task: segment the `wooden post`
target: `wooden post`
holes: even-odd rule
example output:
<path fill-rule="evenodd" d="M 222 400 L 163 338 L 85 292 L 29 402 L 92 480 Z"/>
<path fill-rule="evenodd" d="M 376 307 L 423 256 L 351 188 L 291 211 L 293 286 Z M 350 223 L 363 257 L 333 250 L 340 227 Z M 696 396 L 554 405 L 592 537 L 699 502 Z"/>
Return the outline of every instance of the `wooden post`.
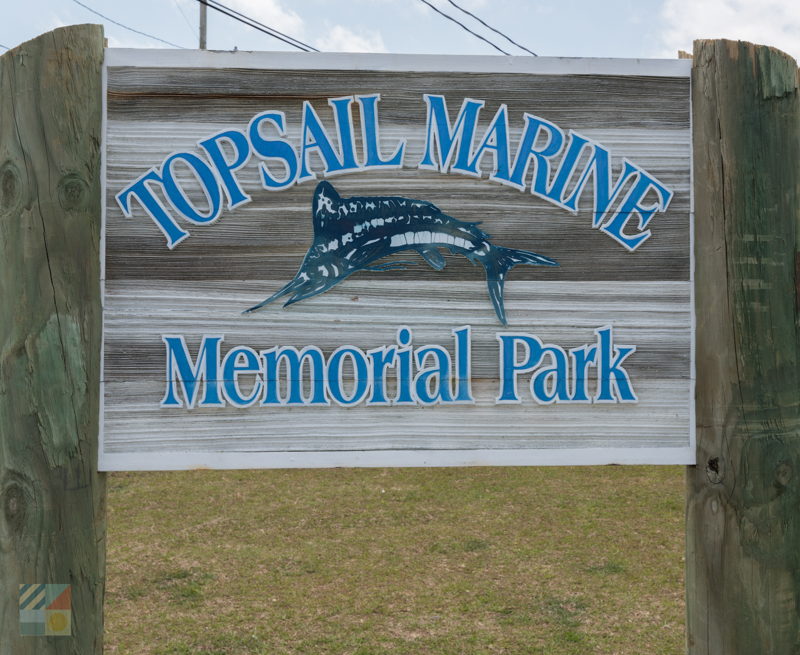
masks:
<path fill-rule="evenodd" d="M 693 62 L 694 181 L 696 221 L 697 406 L 698 464 L 688 470 L 687 537 L 687 651 L 693 655 L 795 655 L 800 652 L 800 351 L 798 245 L 800 222 L 800 104 L 796 61 L 775 49 L 741 42 L 696 41 Z"/>
<path fill-rule="evenodd" d="M 105 476 L 97 473 L 101 319 L 99 262 L 103 35 L 101 26 L 85 25 L 56 29 L 0 56 L 0 296 L 3 300 L 0 330 L 0 655 L 61 653 L 90 655 L 102 652 L 105 551 Z M 70 584 L 72 592 L 72 636 L 21 637 L 19 624 L 18 585 L 22 583 Z"/>

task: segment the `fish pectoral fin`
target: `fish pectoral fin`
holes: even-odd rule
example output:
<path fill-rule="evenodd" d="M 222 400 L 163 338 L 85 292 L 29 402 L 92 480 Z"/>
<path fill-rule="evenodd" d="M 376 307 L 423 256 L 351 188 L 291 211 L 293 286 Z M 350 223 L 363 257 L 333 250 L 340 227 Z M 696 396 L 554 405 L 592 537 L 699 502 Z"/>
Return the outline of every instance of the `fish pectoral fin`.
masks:
<path fill-rule="evenodd" d="M 241 313 L 251 313 L 262 308 L 266 305 L 281 297 L 286 295 L 292 292 L 301 286 L 302 286 L 302 282 L 296 277 L 274 294 L 260 303 L 245 310 Z"/>
<path fill-rule="evenodd" d="M 379 272 L 384 272 L 392 270 L 405 270 L 408 265 L 415 265 L 415 262 L 411 261 L 397 261 L 395 262 L 389 262 L 375 266 L 364 267 L 363 271 L 364 270 L 374 271 Z"/>
<path fill-rule="evenodd" d="M 425 248 L 420 248 L 418 251 L 429 265 L 434 269 L 438 271 L 443 270 L 446 265 L 446 260 L 438 249 L 437 247 L 427 247 Z"/>
<path fill-rule="evenodd" d="M 286 307 L 302 300 L 304 300 L 320 294 L 326 291 L 343 280 L 336 278 L 327 278 L 319 281 L 314 285 L 306 285 L 298 290 L 285 302 L 283 306 Z"/>

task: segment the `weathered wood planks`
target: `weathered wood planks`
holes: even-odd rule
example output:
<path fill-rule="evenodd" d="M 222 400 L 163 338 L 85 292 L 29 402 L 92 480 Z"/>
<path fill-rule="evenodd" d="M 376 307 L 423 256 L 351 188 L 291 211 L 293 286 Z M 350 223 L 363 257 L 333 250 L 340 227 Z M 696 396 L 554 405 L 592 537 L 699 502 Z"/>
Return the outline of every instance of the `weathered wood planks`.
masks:
<path fill-rule="evenodd" d="M 430 200 L 458 219 L 481 221 L 499 244 L 511 238 L 522 247 L 549 253 L 562 264 L 559 270 L 517 268 L 514 279 L 689 280 L 689 143 L 688 77 L 474 74 L 310 70 L 302 71 L 139 68 L 112 66 L 108 70 L 109 164 L 106 202 L 115 216 L 114 193 L 172 150 L 196 147 L 197 141 L 221 129 L 244 128 L 253 116 L 266 109 L 285 112 L 288 137 L 298 143 L 302 101 L 308 98 L 332 133 L 333 123 L 326 99 L 347 94 L 380 93 L 381 139 L 390 144 L 407 137 L 407 165 L 402 171 L 388 170 L 331 178 L 344 195 L 400 195 Z M 653 171 L 676 191 L 668 215 L 657 217 L 657 229 L 647 248 L 626 255 L 624 267 L 619 265 L 619 249 L 599 232 L 587 229 L 586 200 L 575 216 L 508 187 L 485 182 L 491 165 L 486 157 L 481 167 L 484 179 L 450 176 L 413 168 L 423 155 L 425 110 L 422 94 L 444 92 L 453 115 L 465 97 L 487 99 L 485 124 L 500 103 L 509 105 L 511 141 L 519 141 L 523 112 L 531 112 L 557 124 L 567 126 L 610 147 L 617 160 L 626 157 Z M 238 246 L 235 250 L 211 247 L 222 240 L 220 226 L 192 227 L 192 236 L 166 259 L 151 221 L 110 221 L 107 245 L 107 278 L 160 277 L 171 279 L 261 279 L 267 266 L 278 278 L 293 274 L 311 239 L 308 205 L 313 184 L 305 183 L 278 193 L 260 189 L 258 168 L 249 164 L 239 174 L 245 187 L 253 192 L 254 201 L 222 216 L 225 243 Z M 459 280 L 473 267 L 461 258 L 454 258 L 438 275 Z M 429 274 L 418 267 L 398 274 L 400 279 L 418 279 Z M 564 235 L 578 232 L 581 239 L 564 239 Z M 190 265 L 201 256 L 205 266 Z"/>
<path fill-rule="evenodd" d="M 439 463 L 557 463 L 560 448 L 565 462 L 693 462 L 689 67 L 685 62 L 623 63 L 480 58 L 466 71 L 464 60 L 352 56 L 292 57 L 263 54 L 109 52 L 108 91 L 105 262 L 104 468 L 182 468 L 196 466 L 342 465 L 350 452 L 353 464 L 414 464 L 413 452 Z M 628 363 L 640 397 L 635 404 L 538 405 L 530 401 L 498 409 L 498 333 L 504 331 L 489 303 L 483 267 L 445 252 L 446 268 L 436 272 L 420 259 L 418 265 L 389 273 L 359 272 L 326 293 L 283 310 L 278 304 L 242 317 L 241 312 L 276 291 L 294 276 L 312 240 L 311 197 L 316 181 L 308 181 L 279 192 L 263 190 L 255 156 L 236 175 L 253 201 L 228 211 L 210 225 L 185 225 L 191 236 L 168 252 L 163 234 L 139 208 L 125 218 L 114 197 L 127 185 L 175 151 L 197 152 L 199 141 L 225 129 L 245 130 L 252 117 L 267 110 L 284 114 L 287 140 L 299 145 L 303 101 L 309 102 L 330 134 L 337 132 L 328 98 L 380 93 L 380 139 L 386 154 L 405 138 L 404 167 L 350 173 L 329 178 L 343 196 L 392 195 L 427 200 L 461 221 L 479 221 L 494 243 L 533 251 L 558 260 L 559 268 L 516 266 L 505 285 L 510 328 L 573 349 L 593 341 L 596 328 L 612 325 L 616 342 L 638 346 Z M 162 334 L 182 335 L 194 353 L 206 334 L 225 334 L 224 349 L 245 344 L 257 351 L 279 346 L 318 346 L 327 356 L 344 343 L 368 350 L 392 343 L 401 325 L 414 329 L 414 344 L 451 344 L 453 327 L 472 325 L 472 370 L 476 404 L 432 407 L 280 407 L 164 408 L 166 354 Z M 615 176 L 626 158 L 647 169 L 674 192 L 669 208 L 652 219 L 653 237 L 641 249 L 630 253 L 591 226 L 591 200 L 585 197 L 574 214 L 511 187 L 489 182 L 491 157 L 480 161 L 481 178 L 416 168 L 425 151 L 425 93 L 444 93 L 452 121 L 465 97 L 486 100 L 481 130 L 501 104 L 509 108 L 509 143 L 519 143 L 526 111 L 610 148 Z M 205 197 L 190 176 L 181 178 L 190 200 L 202 205 Z M 311 168 L 321 165 L 318 153 L 310 153 Z M 360 152 L 365 138 L 357 132 L 354 145 Z"/>
<path fill-rule="evenodd" d="M 797 261 L 800 230 L 800 107 L 797 64 L 791 57 L 767 47 L 732 41 L 696 41 L 694 50 L 693 99 L 697 268 L 697 466 L 688 469 L 687 542 L 687 590 L 688 652 L 692 655 L 794 655 L 800 647 L 800 515 L 800 334 Z"/>
<path fill-rule="evenodd" d="M 57 29 L 0 56 L 0 294 L 5 306 L 0 318 L 0 496 L 0 654 L 7 655 L 66 653 L 85 655 L 101 653 L 105 564 L 105 475 L 97 472 L 101 321 L 99 266 L 103 32 L 99 26 L 86 25 Z M 72 585 L 72 637 L 20 637 L 17 585 L 27 583 Z"/>

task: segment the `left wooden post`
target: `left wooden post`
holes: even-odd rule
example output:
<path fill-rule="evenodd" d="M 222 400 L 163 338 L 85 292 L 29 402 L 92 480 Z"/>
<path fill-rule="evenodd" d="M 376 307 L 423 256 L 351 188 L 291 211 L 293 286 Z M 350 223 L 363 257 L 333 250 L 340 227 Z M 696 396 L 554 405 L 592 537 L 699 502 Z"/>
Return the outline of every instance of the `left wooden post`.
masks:
<path fill-rule="evenodd" d="M 103 649 L 103 615 L 105 564 L 105 475 L 97 472 L 99 416 L 101 323 L 100 266 L 103 30 L 100 26 L 84 25 L 61 28 L 21 45 L 0 57 L 0 294 L 3 305 L 0 315 L 0 655 L 99 654 Z M 20 636 L 19 584 L 71 584 L 71 636 Z"/>

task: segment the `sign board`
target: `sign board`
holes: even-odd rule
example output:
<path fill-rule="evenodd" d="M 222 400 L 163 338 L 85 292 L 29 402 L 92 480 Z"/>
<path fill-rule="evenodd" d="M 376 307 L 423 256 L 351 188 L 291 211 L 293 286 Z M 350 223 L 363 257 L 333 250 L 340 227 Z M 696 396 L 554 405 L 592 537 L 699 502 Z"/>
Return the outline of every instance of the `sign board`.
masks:
<path fill-rule="evenodd" d="M 694 463 L 691 151 L 688 61 L 194 52 L 110 49 L 106 60 L 103 402 L 100 466 L 101 470 L 323 466 L 406 466 L 642 463 Z"/>

